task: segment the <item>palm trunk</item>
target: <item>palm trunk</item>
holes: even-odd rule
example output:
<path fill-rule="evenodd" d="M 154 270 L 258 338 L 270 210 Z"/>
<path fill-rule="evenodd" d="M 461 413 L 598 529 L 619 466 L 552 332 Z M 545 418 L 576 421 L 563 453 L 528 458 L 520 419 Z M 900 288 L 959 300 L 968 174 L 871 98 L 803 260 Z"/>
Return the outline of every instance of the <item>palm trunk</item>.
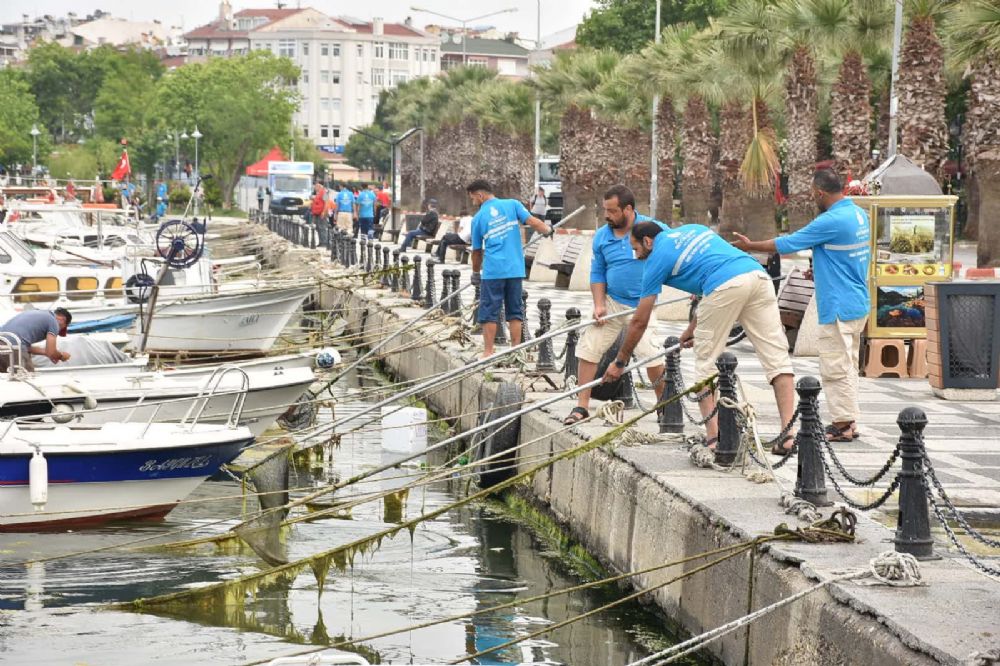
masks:
<path fill-rule="evenodd" d="M 900 152 L 940 180 L 942 176 L 942 168 L 948 153 L 948 132 L 945 111 L 946 86 L 944 78 L 944 59 L 943 48 L 937 36 L 934 19 L 930 17 L 917 17 L 911 21 L 900 54 L 900 64 L 898 81 L 900 142 Z"/>
<path fill-rule="evenodd" d="M 715 138 L 708 109 L 704 99 L 697 95 L 691 95 L 686 102 L 682 143 L 683 166 L 681 183 L 682 205 L 682 219 L 689 223 L 709 224 L 713 185 L 712 165 L 715 149 Z"/>
<path fill-rule="evenodd" d="M 657 209 L 652 213 L 655 218 L 668 224 L 673 222 L 674 165 L 674 157 L 676 145 L 676 120 L 672 98 L 665 95 L 660 100 L 657 112 L 657 152 L 658 156 L 657 191 Z"/>
<path fill-rule="evenodd" d="M 564 211 L 571 211 L 582 205 L 586 207 L 585 211 L 567 224 L 573 228 L 593 228 L 598 222 L 599 216 L 595 205 L 596 173 L 603 161 L 594 146 L 597 129 L 595 122 L 589 110 L 572 105 L 563 112 L 560 125 L 560 173 L 562 189 L 564 196 Z"/>
<path fill-rule="evenodd" d="M 817 114 L 818 104 L 815 66 L 811 52 L 806 46 L 799 46 L 794 53 L 786 81 L 786 107 L 787 111 L 786 134 L 788 147 L 785 168 L 788 179 L 788 191 L 787 210 L 790 230 L 794 231 L 806 225 L 813 218 L 812 181 L 815 169 L 817 145 Z"/>
<path fill-rule="evenodd" d="M 831 120 L 834 158 L 837 170 L 842 177 L 861 178 L 867 173 L 870 160 L 871 136 L 871 110 L 870 97 L 871 84 L 865 65 L 859 52 L 851 51 L 844 55 L 837 80 L 831 92 Z"/>
<path fill-rule="evenodd" d="M 740 184 L 739 170 L 751 138 L 751 122 L 745 106 L 741 101 L 732 100 L 725 103 L 721 111 L 720 122 L 720 147 L 719 164 L 722 199 L 719 221 L 719 233 L 728 239 L 733 232 L 747 233 L 746 218 L 747 196 Z"/>
<path fill-rule="evenodd" d="M 967 186 L 968 218 L 966 227 L 967 233 L 978 234 L 978 262 L 980 266 L 1000 266 L 1000 177 L 1000 117 L 996 112 L 996 102 L 1000 97 L 1000 65 L 994 52 L 974 63 L 967 118 L 966 147 L 966 159 L 971 178 Z"/>

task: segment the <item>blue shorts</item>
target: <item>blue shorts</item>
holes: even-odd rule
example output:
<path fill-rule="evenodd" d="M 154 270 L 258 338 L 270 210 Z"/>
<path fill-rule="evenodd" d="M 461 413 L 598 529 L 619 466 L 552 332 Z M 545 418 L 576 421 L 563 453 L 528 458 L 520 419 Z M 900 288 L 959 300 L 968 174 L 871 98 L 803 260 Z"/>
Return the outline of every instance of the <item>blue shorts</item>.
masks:
<path fill-rule="evenodd" d="M 506 279 L 482 280 L 478 316 L 478 323 L 495 322 L 499 320 L 500 308 L 502 302 L 505 308 L 505 321 L 518 320 L 523 320 L 522 278 L 504 278 Z"/>

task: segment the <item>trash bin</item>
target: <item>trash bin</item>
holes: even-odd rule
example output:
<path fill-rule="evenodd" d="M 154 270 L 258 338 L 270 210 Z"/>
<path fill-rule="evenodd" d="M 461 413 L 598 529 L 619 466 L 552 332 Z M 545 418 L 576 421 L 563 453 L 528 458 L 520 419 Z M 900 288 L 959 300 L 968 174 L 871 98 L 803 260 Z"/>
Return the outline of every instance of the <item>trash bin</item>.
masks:
<path fill-rule="evenodd" d="M 930 282 L 926 286 L 927 364 L 931 386 L 940 389 L 998 389 L 1000 357 L 1000 280 L 977 281 Z"/>

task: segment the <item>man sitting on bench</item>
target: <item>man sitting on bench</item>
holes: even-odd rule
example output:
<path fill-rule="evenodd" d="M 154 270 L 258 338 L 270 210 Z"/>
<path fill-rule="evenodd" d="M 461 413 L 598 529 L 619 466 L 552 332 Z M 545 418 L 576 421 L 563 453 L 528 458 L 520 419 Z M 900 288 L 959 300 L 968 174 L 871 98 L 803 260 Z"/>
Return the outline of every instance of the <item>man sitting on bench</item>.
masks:
<path fill-rule="evenodd" d="M 440 240 L 436 251 L 437 257 L 439 263 L 444 263 L 446 259 L 446 252 L 449 247 L 455 245 L 463 245 L 468 246 L 471 242 L 471 236 L 472 216 L 468 215 L 467 211 L 463 209 L 460 213 L 459 219 L 455 220 L 453 224 L 453 232 L 445 234 Z"/>
<path fill-rule="evenodd" d="M 419 225 L 416 229 L 407 232 L 400 247 L 400 252 L 405 252 L 413 241 L 417 238 L 434 238 L 437 232 L 440 222 L 437 210 L 437 200 L 432 198 L 427 201 L 426 206 L 427 210 L 421 219 Z"/>

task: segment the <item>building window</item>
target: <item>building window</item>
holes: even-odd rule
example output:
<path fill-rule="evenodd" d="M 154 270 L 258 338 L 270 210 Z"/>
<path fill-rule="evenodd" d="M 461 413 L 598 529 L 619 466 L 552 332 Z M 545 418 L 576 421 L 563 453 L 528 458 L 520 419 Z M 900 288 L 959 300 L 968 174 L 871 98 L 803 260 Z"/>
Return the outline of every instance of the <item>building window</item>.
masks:
<path fill-rule="evenodd" d="M 341 44 L 339 43 L 334 43 L 332 46 L 332 56 L 337 57 L 341 56 L 340 55 Z"/>
<path fill-rule="evenodd" d="M 302 82 L 306 84 L 310 83 L 309 82 L 309 72 L 304 70 L 302 73 Z"/>
<path fill-rule="evenodd" d="M 436 62 L 436 51 L 432 49 L 431 51 L 430 49 L 430 58 L 431 62 Z"/>
<path fill-rule="evenodd" d="M 295 40 L 278 40 L 278 54 L 282 57 L 295 58 Z"/>
<path fill-rule="evenodd" d="M 488 67 L 489 62 L 487 57 L 481 57 L 470 56 L 468 59 L 468 66 Z"/>
<path fill-rule="evenodd" d="M 382 42 L 375 42 L 373 45 L 373 57 L 377 59 L 383 59 L 385 56 L 385 44 Z"/>
<path fill-rule="evenodd" d="M 302 46 L 302 52 L 303 56 L 308 56 L 309 54 L 309 44 L 308 42 L 304 42 Z"/>
<path fill-rule="evenodd" d="M 320 128 L 320 137 L 323 138 L 328 138 L 329 136 L 329 125 L 321 125 Z"/>
<path fill-rule="evenodd" d="M 385 70 L 381 68 L 373 68 L 371 72 L 371 77 L 372 85 L 377 86 L 385 86 Z"/>
<path fill-rule="evenodd" d="M 516 61 L 509 59 L 498 59 L 497 64 L 497 69 L 500 74 L 505 75 L 512 76 L 516 75 Z"/>
<path fill-rule="evenodd" d="M 395 60 L 408 60 L 408 45 L 405 43 L 399 43 L 393 42 L 389 44 L 389 58 Z"/>
<path fill-rule="evenodd" d="M 431 50 L 426 48 L 423 52 L 423 61 L 427 63 L 430 59 Z"/>
<path fill-rule="evenodd" d="M 329 54 L 329 44 L 327 43 L 321 43 L 320 46 L 320 55 L 323 56 L 328 56 Z"/>
<path fill-rule="evenodd" d="M 320 111 L 330 111 L 330 102 L 331 102 L 330 98 L 320 98 Z"/>
<path fill-rule="evenodd" d="M 310 137 L 309 136 L 309 130 L 308 126 L 303 126 L 302 128 L 303 136 L 306 138 Z"/>
<path fill-rule="evenodd" d="M 331 101 L 331 107 L 332 111 L 340 113 L 341 109 L 341 98 L 333 98 Z"/>
<path fill-rule="evenodd" d="M 334 84 L 339 85 L 341 81 L 340 74 L 339 72 L 332 72 L 331 77 L 331 82 Z"/>
<path fill-rule="evenodd" d="M 356 83 L 359 84 L 363 84 L 364 82 L 363 78 L 363 74 L 362 70 L 357 72 Z"/>
<path fill-rule="evenodd" d="M 330 70 L 320 70 L 320 83 L 330 83 Z"/>
<path fill-rule="evenodd" d="M 364 56 L 364 45 L 360 43 L 356 45 L 357 49 L 357 56 L 360 58 Z"/>
<path fill-rule="evenodd" d="M 364 99 L 356 99 L 356 116 L 360 118 L 364 115 Z"/>
<path fill-rule="evenodd" d="M 391 85 L 395 86 L 399 84 L 404 83 L 408 80 L 408 72 L 404 70 L 393 70 L 390 74 L 390 81 Z"/>
<path fill-rule="evenodd" d="M 340 139 L 341 134 L 340 127 L 338 126 L 333 126 L 332 129 L 332 137 L 336 140 Z"/>

